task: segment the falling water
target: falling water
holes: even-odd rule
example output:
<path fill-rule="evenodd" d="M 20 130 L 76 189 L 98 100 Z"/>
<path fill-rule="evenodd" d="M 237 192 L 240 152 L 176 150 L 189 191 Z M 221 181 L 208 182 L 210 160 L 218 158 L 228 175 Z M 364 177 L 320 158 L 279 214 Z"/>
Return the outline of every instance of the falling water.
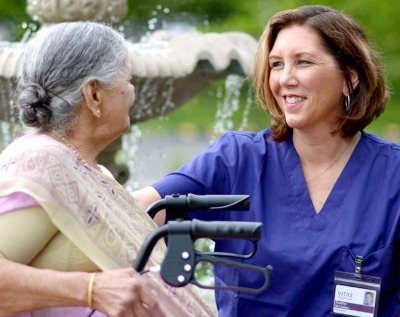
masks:
<path fill-rule="evenodd" d="M 245 104 L 242 116 L 242 120 L 240 125 L 238 129 L 239 130 L 241 131 L 246 130 L 247 126 L 248 126 L 250 110 L 254 104 L 253 93 L 253 89 L 252 85 L 249 85 L 247 91 L 246 103 Z"/>
<path fill-rule="evenodd" d="M 137 159 L 137 154 L 140 148 L 140 145 L 142 141 L 142 132 L 137 125 L 132 125 L 130 129 L 129 133 L 128 133 L 122 137 L 122 162 L 128 165 L 129 172 L 131 176 L 135 175 L 139 172 L 138 168 L 140 165 Z M 136 178 L 130 177 L 128 181 L 124 185 L 128 191 L 132 192 L 140 186 Z"/>
<path fill-rule="evenodd" d="M 130 132 L 123 136 L 122 149 L 120 157 L 125 164 L 128 164 L 131 177 L 126 186 L 131 189 L 136 189 L 148 185 L 177 168 L 177 163 L 175 157 L 179 157 L 179 165 L 191 159 L 205 149 L 212 143 L 222 134 L 230 130 L 245 130 L 247 126 L 249 114 L 253 102 L 251 85 L 244 85 L 243 78 L 235 75 L 229 75 L 225 81 L 220 83 L 216 90 L 215 95 L 216 99 L 214 107 L 210 104 L 209 108 L 210 116 L 214 111 L 215 115 L 214 126 L 210 135 L 201 135 L 190 140 L 182 140 L 177 135 L 169 133 L 159 133 L 152 128 L 153 130 L 142 128 L 137 125 L 132 125 Z M 158 128 L 162 131 L 164 122 L 170 120 L 168 115 L 163 115 L 158 118 Z M 146 99 L 152 99 L 150 86 L 149 89 L 145 89 L 147 95 Z M 165 93 L 164 99 L 168 100 L 168 95 L 173 92 L 168 89 Z M 196 118 L 190 120 L 196 124 Z M 163 105 L 168 108 L 168 101 Z M 234 116 L 240 119 L 234 120 Z M 137 98 L 141 98 L 140 93 Z M 176 125 L 181 124 L 176 121 Z M 241 98 L 244 94 L 245 98 Z"/>
<path fill-rule="evenodd" d="M 229 75 L 225 81 L 224 90 L 220 87 L 217 92 L 217 100 L 215 120 L 211 142 L 215 141 L 220 136 L 228 131 L 235 129 L 235 127 L 233 118 L 240 108 L 240 104 L 242 91 L 245 82 L 243 78 L 237 75 Z M 253 92 L 250 87 L 247 93 L 246 102 L 242 116 L 242 120 L 240 126 L 236 129 L 240 130 L 244 130 L 247 126 L 250 109 L 253 102 L 251 93 Z"/>
<path fill-rule="evenodd" d="M 236 111 L 237 112 L 239 108 L 240 98 L 240 91 L 243 85 L 243 79 L 236 75 L 231 75 L 226 78 L 225 84 L 225 95 L 222 90 L 223 89 L 218 89 L 217 96 L 218 100 L 217 105 L 217 109 L 215 118 L 215 122 L 213 132 L 214 135 L 220 135 L 225 132 L 233 129 L 233 123 L 232 118 Z"/>
<path fill-rule="evenodd" d="M 12 96 L 14 93 L 14 88 L 15 86 L 13 82 L 5 79 L 0 79 L 0 103 L 1 107 L 0 112 L 1 116 L 0 125 L 0 151 L 13 141 L 14 138 L 21 133 L 21 128 L 17 121 L 17 113 L 14 104 L 13 100 L 9 100 L 8 96 Z"/>

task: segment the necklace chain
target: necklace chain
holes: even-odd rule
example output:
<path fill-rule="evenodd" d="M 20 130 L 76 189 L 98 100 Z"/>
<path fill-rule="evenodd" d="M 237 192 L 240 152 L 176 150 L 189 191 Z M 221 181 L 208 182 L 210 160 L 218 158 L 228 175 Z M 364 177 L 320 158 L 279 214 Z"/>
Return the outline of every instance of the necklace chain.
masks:
<path fill-rule="evenodd" d="M 317 175 L 306 180 L 304 181 L 307 183 L 311 182 L 313 180 L 318 178 L 333 167 L 334 167 L 337 162 L 342 158 L 349 148 L 355 138 L 354 135 L 349 142 L 345 147 L 341 153 L 335 158 L 333 160 L 331 164 L 323 170 L 317 174 Z"/>
<path fill-rule="evenodd" d="M 88 165 L 86 161 L 82 155 L 76 148 L 77 147 L 73 146 L 69 140 L 55 131 L 53 131 L 53 133 L 58 139 L 62 141 L 63 145 L 64 144 L 70 149 L 74 152 L 80 162 L 86 167 L 88 167 Z"/>

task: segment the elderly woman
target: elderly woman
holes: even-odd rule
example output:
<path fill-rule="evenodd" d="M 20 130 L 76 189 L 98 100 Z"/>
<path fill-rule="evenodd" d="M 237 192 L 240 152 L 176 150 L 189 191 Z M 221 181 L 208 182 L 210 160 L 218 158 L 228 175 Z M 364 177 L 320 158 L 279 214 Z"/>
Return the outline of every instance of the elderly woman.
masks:
<path fill-rule="evenodd" d="M 229 132 L 192 161 L 153 185 L 135 193 L 143 207 L 165 195 L 173 193 L 218 194 L 248 194 L 251 198 L 251 211 L 247 213 L 198 213 L 194 217 L 213 220 L 263 221 L 263 235 L 256 255 L 250 263 L 261 266 L 272 265 L 274 269 L 271 275 L 270 288 L 260 295 L 229 292 L 216 293 L 220 316 L 244 316 L 248 311 L 257 316 L 286 317 L 328 317 L 334 313 L 349 316 L 400 317 L 400 147 L 362 130 L 384 111 L 388 93 L 379 56 L 369 42 L 363 29 L 352 19 L 328 7 L 320 6 L 305 6 L 275 14 L 269 22 L 259 42 L 254 71 L 254 83 L 257 97 L 272 119 L 271 128 L 258 133 L 242 132 Z M 255 285 L 260 282 L 255 274 L 218 267 L 215 272 L 217 285 L 232 284 L 242 286 Z M 246 252 L 247 244 L 228 241 L 216 241 L 216 251 Z M 371 308 L 363 305 L 365 291 L 372 292 L 376 300 Z"/>
<path fill-rule="evenodd" d="M 67 289 L 77 291 L 75 301 L 53 301 L 50 297 L 48 306 L 88 306 L 88 308 L 54 308 L 33 312 L 31 316 L 88 316 L 92 310 L 101 310 L 94 315 L 125 316 L 149 316 L 166 314 L 170 316 L 208 316 L 212 314 L 191 289 L 179 289 L 173 291 L 152 274 L 145 278 L 130 268 L 137 252 L 145 238 L 156 226 L 150 218 L 139 211 L 133 198 L 112 176 L 110 172 L 96 163 L 96 158 L 104 148 L 128 130 L 130 125 L 128 113 L 135 100 L 135 89 L 131 82 L 132 69 L 129 61 L 127 43 L 120 34 L 108 26 L 91 22 L 77 22 L 56 25 L 38 35 L 27 47 L 17 91 L 17 103 L 22 124 L 31 131 L 16 140 L 4 150 L 0 157 L 0 255 L 6 259 L 36 267 L 62 271 L 91 272 L 115 270 L 108 273 L 87 273 L 79 275 L 87 286 L 79 291 L 73 286 Z M 60 280 L 56 275 L 49 274 L 45 283 L 37 282 L 37 293 L 49 293 L 48 289 L 41 291 L 42 287 L 62 288 L 67 286 L 54 284 Z M 150 263 L 157 264 L 162 260 L 164 245 L 159 244 Z M 25 310 L 10 302 L 4 313 L 17 313 Z M 30 280 L 29 289 L 36 289 Z M 88 301 L 81 301 L 82 295 Z"/>

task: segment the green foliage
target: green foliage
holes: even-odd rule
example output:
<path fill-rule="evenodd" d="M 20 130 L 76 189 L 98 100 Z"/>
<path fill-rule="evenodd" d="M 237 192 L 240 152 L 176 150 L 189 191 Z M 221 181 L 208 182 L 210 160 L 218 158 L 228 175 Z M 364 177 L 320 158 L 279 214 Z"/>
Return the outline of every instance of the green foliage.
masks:
<path fill-rule="evenodd" d="M 37 29 L 37 23 L 33 21 L 31 17 L 27 14 L 26 9 L 27 0 L 15 0 L 11 1 L 7 0 L 0 0 L 0 22 L 7 25 L 10 30 L 11 36 L 11 40 L 17 41 L 21 39 L 28 28 Z"/>
<path fill-rule="evenodd" d="M 27 16 L 25 9 L 26 9 L 26 0 L 15 0 L 11 1 L 7 0 L 0 0 L 0 8 L 1 6 L 0 15 L 0 21 L 9 20 L 21 20 Z"/>

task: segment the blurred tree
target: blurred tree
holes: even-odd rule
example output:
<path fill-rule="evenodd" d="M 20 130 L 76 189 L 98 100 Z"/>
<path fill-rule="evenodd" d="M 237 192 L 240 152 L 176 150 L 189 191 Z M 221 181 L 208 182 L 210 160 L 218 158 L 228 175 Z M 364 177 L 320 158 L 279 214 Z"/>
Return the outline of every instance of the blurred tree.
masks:
<path fill-rule="evenodd" d="M 26 5 L 26 0 L 16 0 L 12 1 L 2 0 L 0 2 L 0 21 L 10 20 L 14 21 L 19 19 L 20 20 L 24 19 L 22 18 L 27 18 L 27 15 L 25 11 Z"/>
<path fill-rule="evenodd" d="M 26 12 L 26 0 L 13 0 L 15 1 L 0 0 L 0 22 L 3 26 L 7 28 L 10 34 L 10 40 L 19 40 L 22 36 L 24 32 L 22 26 L 24 22 L 30 22 L 31 19 Z"/>

